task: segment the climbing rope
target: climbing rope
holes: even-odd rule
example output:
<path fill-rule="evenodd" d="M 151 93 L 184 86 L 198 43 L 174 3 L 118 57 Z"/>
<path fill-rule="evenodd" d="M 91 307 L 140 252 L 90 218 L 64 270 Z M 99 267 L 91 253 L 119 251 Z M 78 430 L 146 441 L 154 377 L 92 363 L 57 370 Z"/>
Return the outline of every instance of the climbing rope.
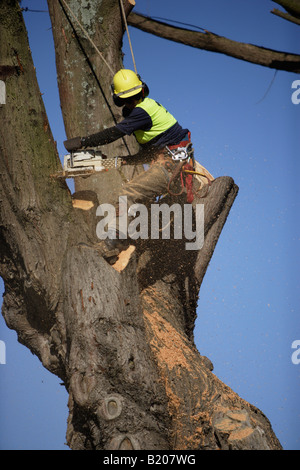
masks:
<path fill-rule="evenodd" d="M 122 13 L 125 26 L 128 38 L 130 50 L 131 52 L 133 63 L 135 72 L 137 75 L 137 70 L 134 55 L 132 45 L 128 28 L 127 20 L 124 8 L 123 2 L 124 1 L 120 0 L 120 4 Z"/>
<path fill-rule="evenodd" d="M 70 7 L 65 0 L 61 0 L 79 27 L 85 35 L 95 49 L 98 54 L 110 71 L 112 75 L 114 75 L 114 71 L 113 70 L 104 57 L 96 45 L 78 19 Z M 137 74 L 137 70 L 131 41 L 125 12 L 123 2 L 124 1 L 120 0 L 120 5 L 124 22 L 128 38 L 131 54 L 136 75 Z"/>
<path fill-rule="evenodd" d="M 93 46 L 98 54 L 109 69 L 112 75 L 114 75 L 114 71 L 113 70 L 108 63 L 96 45 L 87 32 L 79 21 L 75 14 L 74 13 L 65 0 L 61 0 L 70 13 L 72 17 L 73 17 L 77 24 L 90 42 Z"/>

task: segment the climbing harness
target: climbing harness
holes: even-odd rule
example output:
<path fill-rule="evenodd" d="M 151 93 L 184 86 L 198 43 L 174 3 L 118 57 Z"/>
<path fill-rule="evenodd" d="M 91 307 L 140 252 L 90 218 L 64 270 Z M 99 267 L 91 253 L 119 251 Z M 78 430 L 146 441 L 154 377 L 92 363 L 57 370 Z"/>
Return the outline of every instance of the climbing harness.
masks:
<path fill-rule="evenodd" d="M 175 147 L 170 147 L 166 146 L 166 148 L 169 153 L 174 161 L 182 161 L 190 158 L 193 153 L 192 144 L 190 141 L 184 148 L 184 146 L 180 147 L 176 146 L 174 150 L 171 149 Z"/>
<path fill-rule="evenodd" d="M 200 197 L 206 197 L 213 178 L 209 174 L 209 176 L 196 170 L 196 163 L 194 157 L 194 152 L 190 138 L 190 132 L 188 135 L 188 140 L 183 142 L 176 146 L 166 146 L 167 151 L 171 156 L 173 161 L 178 163 L 169 181 L 168 188 L 169 194 L 173 196 L 181 196 L 185 189 L 186 193 L 187 203 L 193 203 L 195 192 L 193 188 L 193 175 L 203 177 L 207 180 L 208 188 L 206 194 Z M 177 193 L 171 190 L 171 184 L 180 179 L 181 190 Z"/>
<path fill-rule="evenodd" d="M 194 178 L 190 175 L 184 175 L 185 169 L 194 170 L 194 165 L 190 165 L 190 161 L 194 162 L 192 143 L 190 139 L 191 135 L 189 131 L 187 140 L 182 141 L 178 145 L 170 146 L 165 146 L 168 153 L 177 164 L 173 172 L 168 184 L 168 191 L 170 195 L 174 196 L 178 196 L 182 195 L 185 189 L 187 194 L 187 202 L 193 202 L 192 179 Z M 177 181 L 180 178 L 180 184 L 181 188 L 178 194 L 171 190 L 171 184 Z"/>

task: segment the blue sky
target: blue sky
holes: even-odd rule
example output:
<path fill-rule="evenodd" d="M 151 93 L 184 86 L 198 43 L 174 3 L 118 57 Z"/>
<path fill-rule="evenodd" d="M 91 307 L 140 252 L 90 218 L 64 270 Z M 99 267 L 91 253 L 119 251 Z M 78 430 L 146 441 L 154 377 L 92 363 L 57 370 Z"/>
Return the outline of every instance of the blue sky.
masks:
<path fill-rule="evenodd" d="M 201 288 L 195 332 L 195 340 L 200 353 L 209 357 L 215 366 L 214 373 L 243 398 L 262 410 L 269 419 L 284 449 L 300 450 L 300 407 L 299 400 L 300 366 L 292 363 L 292 342 L 300 339 L 299 308 L 299 175 L 300 106 L 291 102 L 293 80 L 300 80 L 299 75 L 271 70 L 221 55 L 190 48 L 129 28 L 138 71 L 149 86 L 151 96 L 168 108 L 183 126 L 190 129 L 197 159 L 215 176 L 229 175 L 234 178 L 240 190 L 218 243 Z M 67 394 L 57 378 L 46 371 L 32 354 L 17 342 L 15 332 L 8 330 L 1 316 L 0 325 L 0 339 L 6 344 L 6 364 L 0 364 L 0 449 L 64 449 L 67 414 Z M 268 0 L 254 0 L 250 2 L 214 0 L 208 2 L 169 0 L 137 0 L 136 11 L 155 16 L 191 23 L 232 39 L 299 54 L 300 28 L 271 14 L 270 10 L 278 5 Z M 24 13 L 29 33 L 30 44 L 51 126 L 61 157 L 65 153 L 63 142 L 65 135 L 59 107 L 53 47 L 49 18 L 47 13 Z M 46 0 L 24 0 L 22 5 L 34 9 L 47 9 Z M 124 41 L 125 67 L 133 67 L 126 36 Z"/>

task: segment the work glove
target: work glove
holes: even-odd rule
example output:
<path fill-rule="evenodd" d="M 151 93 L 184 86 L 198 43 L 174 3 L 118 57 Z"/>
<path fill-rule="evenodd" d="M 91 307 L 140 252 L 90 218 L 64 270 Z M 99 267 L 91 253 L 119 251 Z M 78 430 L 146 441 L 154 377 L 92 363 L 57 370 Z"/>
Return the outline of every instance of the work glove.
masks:
<path fill-rule="evenodd" d="M 82 146 L 81 137 L 74 137 L 76 138 L 69 139 L 65 141 L 64 140 L 64 145 L 67 151 L 72 152 L 82 148 Z"/>

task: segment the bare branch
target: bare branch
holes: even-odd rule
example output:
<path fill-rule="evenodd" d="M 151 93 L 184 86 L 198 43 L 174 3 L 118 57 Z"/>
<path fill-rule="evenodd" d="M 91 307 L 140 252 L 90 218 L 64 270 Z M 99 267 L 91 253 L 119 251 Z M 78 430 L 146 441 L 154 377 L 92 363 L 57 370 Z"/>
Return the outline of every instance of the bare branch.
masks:
<path fill-rule="evenodd" d="M 282 6 L 290 15 L 300 18 L 300 1 L 298 0 L 271 0 L 274 2 Z"/>
<path fill-rule="evenodd" d="M 176 27 L 162 22 L 156 21 L 143 15 L 135 13 L 131 13 L 128 18 L 128 24 L 139 29 L 154 35 L 193 47 L 208 51 L 221 53 L 238 59 L 274 69 L 287 71 L 295 73 L 300 73 L 300 55 L 287 53 L 245 43 L 234 41 L 207 31 L 205 33 Z"/>
<path fill-rule="evenodd" d="M 298 25 L 300 25 L 300 19 L 297 18 L 287 13 L 281 11 L 277 9 L 274 9 L 270 12 L 273 14 L 289 21 L 294 23 Z"/>

